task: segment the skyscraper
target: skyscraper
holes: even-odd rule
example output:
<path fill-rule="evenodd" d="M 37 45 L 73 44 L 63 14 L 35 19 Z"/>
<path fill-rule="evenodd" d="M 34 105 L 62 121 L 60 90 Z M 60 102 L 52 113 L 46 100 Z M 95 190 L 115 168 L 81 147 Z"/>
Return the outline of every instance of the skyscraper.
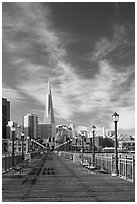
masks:
<path fill-rule="evenodd" d="M 49 124 L 55 124 L 54 114 L 53 105 L 52 99 L 51 88 L 50 82 L 48 82 L 48 89 L 47 98 L 46 109 L 44 115 L 44 123 Z"/>
<path fill-rule="evenodd" d="M 2 138 L 5 139 L 7 138 L 6 126 L 8 123 L 9 120 L 10 122 L 10 104 L 9 100 L 8 102 L 6 98 L 2 98 Z"/>
<path fill-rule="evenodd" d="M 56 129 L 55 126 L 54 112 L 52 99 L 51 86 L 49 81 L 48 83 L 48 88 L 47 99 L 46 106 L 44 114 L 44 123 L 46 126 L 47 131 L 48 135 L 47 134 L 48 138 L 48 145 L 51 147 L 49 148 L 54 148 L 55 132 L 56 134 L 55 129 Z"/>
<path fill-rule="evenodd" d="M 24 133 L 25 139 L 27 136 L 33 139 L 37 139 L 38 135 L 38 116 L 34 114 L 27 114 L 27 115 L 22 117 L 22 122 L 24 129 Z"/>

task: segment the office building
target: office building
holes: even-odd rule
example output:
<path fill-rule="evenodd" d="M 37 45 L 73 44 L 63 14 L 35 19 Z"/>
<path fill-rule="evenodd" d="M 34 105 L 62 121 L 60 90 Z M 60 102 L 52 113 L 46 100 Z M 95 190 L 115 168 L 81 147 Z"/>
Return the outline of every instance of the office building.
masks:
<path fill-rule="evenodd" d="M 56 138 L 55 139 L 56 143 L 60 143 L 59 144 L 66 142 L 68 139 L 72 139 L 72 129 L 71 128 L 64 125 L 59 125 L 57 126 L 56 127 Z"/>
<path fill-rule="evenodd" d="M 41 140 L 46 140 L 44 139 L 48 140 L 49 136 L 52 135 L 52 124 L 44 124 L 40 123 L 39 125 L 38 123 L 38 138 L 43 139 Z"/>
<path fill-rule="evenodd" d="M 54 143 L 56 131 L 55 123 L 54 112 L 52 99 L 51 86 L 49 81 L 48 84 L 48 88 L 47 99 L 44 115 L 44 124 L 46 125 L 45 129 L 46 127 L 46 133 L 44 137 L 49 145 L 50 148 L 54 148 L 55 144 Z"/>
<path fill-rule="evenodd" d="M 2 138 L 5 139 L 7 138 L 7 134 L 6 127 L 8 123 L 9 120 L 10 122 L 10 103 L 6 98 L 2 98 Z"/>
<path fill-rule="evenodd" d="M 54 113 L 53 104 L 52 99 L 51 86 L 49 81 L 48 84 L 48 88 L 47 99 L 45 111 L 44 116 L 44 123 L 47 124 L 55 124 Z"/>
<path fill-rule="evenodd" d="M 37 139 L 38 135 L 38 116 L 34 114 L 27 114 L 26 116 L 22 116 L 22 123 L 24 134 L 25 140 L 28 136 L 30 139 Z"/>
<path fill-rule="evenodd" d="M 21 126 L 19 126 L 16 122 L 12 121 L 8 121 L 8 123 L 6 127 L 7 135 L 7 139 L 13 140 L 12 139 L 12 135 L 11 128 L 14 127 L 15 129 L 15 138 L 18 138 L 19 140 L 19 135 L 21 131 Z"/>
<path fill-rule="evenodd" d="M 2 142 L 2 152 L 5 153 L 11 153 L 12 149 L 12 143 L 13 135 L 11 130 L 13 130 L 10 128 L 14 127 L 15 129 L 14 138 L 14 142 L 15 146 L 17 146 L 16 143 L 17 145 L 20 140 L 21 142 L 21 139 L 22 127 L 13 121 L 8 121 L 8 123 L 6 127 L 6 134 L 7 132 L 6 137 L 6 139 L 3 139 Z"/>

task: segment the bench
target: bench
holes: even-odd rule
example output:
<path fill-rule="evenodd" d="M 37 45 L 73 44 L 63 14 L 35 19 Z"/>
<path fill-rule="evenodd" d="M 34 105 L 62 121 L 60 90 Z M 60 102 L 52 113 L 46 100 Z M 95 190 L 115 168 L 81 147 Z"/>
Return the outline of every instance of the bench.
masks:
<path fill-rule="evenodd" d="M 89 173 L 95 170 L 97 168 L 90 163 L 92 162 L 88 162 L 88 161 L 84 159 L 85 160 L 81 161 L 82 166 L 86 169 L 84 170 L 88 170 Z"/>
<path fill-rule="evenodd" d="M 15 172 L 19 172 L 21 176 L 21 173 L 23 173 L 23 170 L 27 168 L 31 168 L 29 165 L 29 160 L 25 160 L 24 162 L 16 165 L 17 166 L 12 167 L 13 171 L 14 169 L 13 175 Z"/>

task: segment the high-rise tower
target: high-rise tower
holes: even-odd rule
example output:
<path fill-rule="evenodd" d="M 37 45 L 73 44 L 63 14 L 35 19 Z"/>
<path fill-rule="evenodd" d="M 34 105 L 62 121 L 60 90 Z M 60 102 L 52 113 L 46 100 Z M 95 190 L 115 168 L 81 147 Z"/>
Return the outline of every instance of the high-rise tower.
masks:
<path fill-rule="evenodd" d="M 6 98 L 2 98 L 2 137 L 3 139 L 7 139 L 7 133 L 6 126 L 8 123 L 9 120 L 10 122 L 10 100 L 9 102 Z"/>
<path fill-rule="evenodd" d="M 27 114 L 26 116 L 22 116 L 22 123 L 24 130 L 24 135 L 26 139 L 27 137 L 28 136 L 29 136 L 31 140 L 32 139 L 37 139 L 38 135 L 38 116 L 34 114 Z"/>
<path fill-rule="evenodd" d="M 44 115 L 44 122 L 46 130 L 46 132 L 45 136 L 47 139 L 47 144 L 50 148 L 54 148 L 55 144 L 55 125 L 54 112 L 52 99 L 51 86 L 49 81 L 48 84 L 48 89 L 47 98 L 45 110 Z"/>
<path fill-rule="evenodd" d="M 48 86 L 47 101 L 46 108 L 44 116 L 44 123 L 49 124 L 55 124 L 54 114 L 53 105 L 52 99 L 51 88 L 50 82 L 48 82 Z"/>

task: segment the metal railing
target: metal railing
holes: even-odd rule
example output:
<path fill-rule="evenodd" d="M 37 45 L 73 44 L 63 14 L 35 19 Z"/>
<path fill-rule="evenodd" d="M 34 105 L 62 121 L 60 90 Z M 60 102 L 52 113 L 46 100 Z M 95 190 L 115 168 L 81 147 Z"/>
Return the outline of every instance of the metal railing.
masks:
<path fill-rule="evenodd" d="M 120 177 L 129 181 L 134 182 L 135 180 L 135 157 L 128 157 L 126 156 L 122 158 L 123 157 L 119 156 L 118 161 L 119 177 Z M 114 172 L 115 168 L 115 159 L 114 155 L 104 154 L 95 154 L 95 167 L 100 170 L 104 171 L 111 174 Z M 84 153 L 83 156 L 83 160 L 92 165 L 92 154 Z"/>
<path fill-rule="evenodd" d="M 101 155 L 95 155 L 95 165 L 96 167 L 109 173 L 111 173 L 114 168 L 113 161 L 113 157 L 109 157 L 108 155 L 104 156 L 103 154 Z"/>
<path fill-rule="evenodd" d="M 133 182 L 135 181 L 135 160 L 134 156 L 131 158 L 127 158 L 127 156 L 124 158 L 119 157 L 119 175 L 120 177 L 130 181 Z"/>
<path fill-rule="evenodd" d="M 2 156 L 2 173 L 6 172 L 12 168 L 12 155 L 10 154 L 6 154 Z M 15 165 L 20 164 L 22 161 L 22 155 L 15 155 L 14 160 Z"/>
<path fill-rule="evenodd" d="M 12 164 L 13 160 L 11 159 L 13 159 L 11 154 L 6 154 L 2 156 L 2 173 L 4 173 L 12 169 L 13 167 L 13 162 Z M 15 166 L 22 163 L 23 162 L 22 155 L 21 154 L 17 155 L 19 154 L 15 154 L 14 158 L 14 162 Z M 31 154 L 31 158 L 33 158 L 41 154 L 39 153 L 41 152 L 34 152 L 32 153 Z"/>
<path fill-rule="evenodd" d="M 119 177 L 120 177 L 129 181 L 134 182 L 135 180 L 135 158 L 134 156 L 129 158 L 129 157 L 126 156 L 122 158 L 123 157 L 119 156 L 118 161 Z M 99 170 L 101 170 L 111 174 L 113 174 L 113 173 L 115 169 L 115 159 L 114 155 L 104 154 L 97 154 L 96 152 L 95 157 L 95 167 Z M 83 153 L 82 157 L 81 154 L 82 153 L 77 153 L 83 162 L 85 162 L 89 165 L 92 165 L 92 154 L 90 153 Z M 61 155 L 67 158 L 72 159 L 74 153 L 70 152 L 61 151 Z"/>
<path fill-rule="evenodd" d="M 121 156 L 119 156 L 118 161 L 119 177 L 121 177 L 122 178 L 130 181 L 133 182 L 135 181 L 135 158 L 134 156 L 129 158 L 126 155 L 123 159 Z M 106 156 L 102 154 L 103 155 L 96 155 L 95 158 L 95 165 L 96 167 L 109 173 L 112 173 L 114 171 L 115 167 L 115 159 L 113 155 L 111 157 L 107 155 L 108 156 Z"/>

